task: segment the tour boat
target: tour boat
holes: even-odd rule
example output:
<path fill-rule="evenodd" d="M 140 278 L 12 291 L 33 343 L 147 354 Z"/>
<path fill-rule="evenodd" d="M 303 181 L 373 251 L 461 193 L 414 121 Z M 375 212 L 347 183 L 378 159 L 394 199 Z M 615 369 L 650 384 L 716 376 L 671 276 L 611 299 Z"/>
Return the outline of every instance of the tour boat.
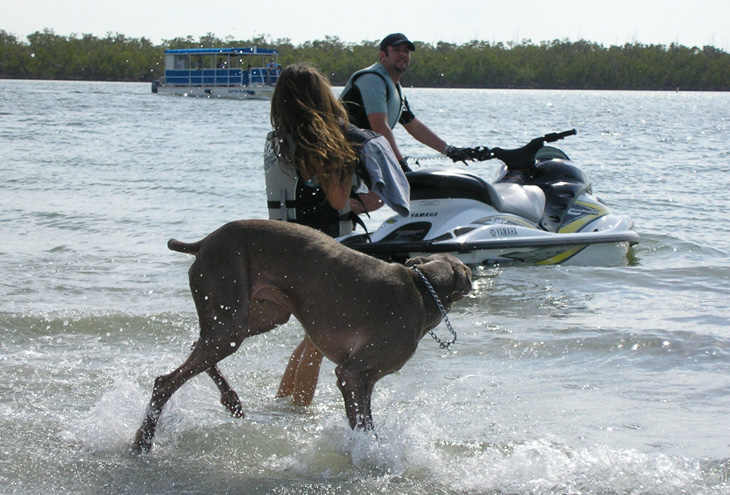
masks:
<path fill-rule="evenodd" d="M 175 49 L 165 51 L 165 77 L 152 82 L 152 92 L 160 94 L 215 98 L 242 99 L 270 99 L 280 70 L 278 63 L 278 50 L 252 47 L 247 48 L 209 48 Z"/>

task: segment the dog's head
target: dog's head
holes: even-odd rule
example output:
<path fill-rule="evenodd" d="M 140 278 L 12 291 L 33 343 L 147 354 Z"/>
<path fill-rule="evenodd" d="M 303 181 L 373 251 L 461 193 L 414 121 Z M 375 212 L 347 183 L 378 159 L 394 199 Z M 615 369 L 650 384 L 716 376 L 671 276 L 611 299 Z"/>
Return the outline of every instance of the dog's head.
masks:
<path fill-rule="evenodd" d="M 445 296 L 449 298 L 451 302 L 458 301 L 470 293 L 472 289 L 472 274 L 470 268 L 453 255 L 443 253 L 439 253 L 426 257 L 418 257 L 409 259 L 405 262 L 405 266 L 409 268 L 416 267 L 422 272 L 437 291 L 440 296 Z"/>

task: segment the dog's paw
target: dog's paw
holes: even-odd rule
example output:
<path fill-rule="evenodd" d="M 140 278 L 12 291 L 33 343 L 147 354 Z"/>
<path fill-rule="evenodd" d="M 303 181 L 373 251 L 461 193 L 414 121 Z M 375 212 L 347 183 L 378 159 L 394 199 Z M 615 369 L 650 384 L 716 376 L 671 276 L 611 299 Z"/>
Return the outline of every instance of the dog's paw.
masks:
<path fill-rule="evenodd" d="M 235 392 L 231 391 L 231 392 L 224 394 L 221 398 L 221 402 L 226 408 L 233 418 L 244 418 L 245 414 L 243 410 L 242 405 L 239 398 Z"/>

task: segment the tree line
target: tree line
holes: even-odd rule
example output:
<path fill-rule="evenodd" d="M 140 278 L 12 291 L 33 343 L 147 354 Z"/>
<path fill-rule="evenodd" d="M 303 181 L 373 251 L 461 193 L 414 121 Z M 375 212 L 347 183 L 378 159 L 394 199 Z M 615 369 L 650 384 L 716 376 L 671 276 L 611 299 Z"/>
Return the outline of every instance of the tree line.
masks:
<path fill-rule="evenodd" d="M 558 40 L 536 43 L 526 40 L 520 43 L 473 41 L 462 44 L 440 42 L 435 45 L 417 42 L 411 67 L 402 81 L 405 85 L 419 87 L 550 89 L 672 90 L 730 91 L 730 53 L 711 46 L 701 48 L 678 45 L 648 45 L 637 43 L 606 47 L 594 42 Z M 254 46 L 278 49 L 280 65 L 305 61 L 317 67 L 330 78 L 333 85 L 343 85 L 352 73 L 377 61 L 379 40 L 348 43 L 333 37 L 293 45 L 289 39 L 270 40 L 263 36 L 248 40 L 221 39 L 212 34 L 195 39 L 191 36 L 166 40 L 157 46 L 145 37 L 138 39 L 110 33 L 103 38 L 88 34 L 60 36 L 48 29 L 28 35 L 26 42 L 0 29 L 0 78 L 150 82 L 164 75 L 164 50 L 177 48 Z"/>

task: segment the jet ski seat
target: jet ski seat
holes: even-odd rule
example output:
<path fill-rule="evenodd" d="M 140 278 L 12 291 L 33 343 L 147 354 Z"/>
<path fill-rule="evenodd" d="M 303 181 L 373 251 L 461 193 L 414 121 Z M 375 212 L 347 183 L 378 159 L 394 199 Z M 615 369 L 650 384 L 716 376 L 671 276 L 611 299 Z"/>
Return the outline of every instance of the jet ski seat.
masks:
<path fill-rule="evenodd" d="M 543 217 L 545 206 L 545 195 L 540 187 L 529 185 L 524 186 L 516 183 L 499 183 L 491 184 L 479 177 L 459 170 L 420 170 L 406 174 L 411 188 L 410 200 L 453 198 L 472 199 L 493 206 L 497 211 L 518 215 L 536 223 Z"/>
<path fill-rule="evenodd" d="M 494 207 L 498 210 L 505 213 L 512 213 L 525 218 L 537 224 L 543 218 L 546 202 L 545 194 L 540 187 L 532 185 L 522 185 L 514 183 L 496 183 L 488 185 L 493 189 L 497 199 L 493 201 Z"/>

